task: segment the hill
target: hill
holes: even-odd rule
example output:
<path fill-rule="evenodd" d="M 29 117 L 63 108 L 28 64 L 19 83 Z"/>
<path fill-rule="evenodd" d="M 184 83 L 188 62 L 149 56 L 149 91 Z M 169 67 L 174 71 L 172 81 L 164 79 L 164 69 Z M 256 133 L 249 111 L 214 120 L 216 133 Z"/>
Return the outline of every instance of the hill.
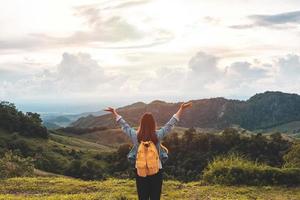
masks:
<path fill-rule="evenodd" d="M 49 129 L 56 129 L 60 127 L 66 127 L 70 125 L 73 122 L 79 119 L 79 118 L 89 116 L 89 115 L 94 116 L 99 116 L 105 114 L 105 111 L 99 111 L 95 112 L 88 112 L 77 114 L 51 114 L 43 113 L 42 112 L 41 117 L 43 121 L 43 125 L 47 127 Z"/>
<path fill-rule="evenodd" d="M 102 173 L 98 170 L 107 167 L 108 162 L 98 159 L 97 155 L 102 154 L 113 154 L 117 148 L 112 148 L 112 147 L 92 142 L 82 139 L 70 136 L 55 134 L 57 133 L 50 132 L 47 139 L 27 137 L 23 136 L 16 132 L 12 133 L 0 129 L 0 154 L 2 157 L 6 151 L 13 151 L 14 153 L 23 157 L 30 157 L 34 159 L 34 165 L 37 169 L 58 174 L 63 174 L 77 177 L 79 176 L 83 178 L 88 179 L 96 176 L 94 175 L 102 176 Z M 72 171 L 77 166 L 77 175 L 73 174 Z M 73 166 L 75 162 L 77 165 Z"/>
<path fill-rule="evenodd" d="M 75 200 L 96 200 L 100 199 L 105 200 L 133 200 L 137 199 L 135 184 L 134 180 L 124 179 L 108 179 L 104 181 L 84 181 L 75 179 L 56 177 L 35 177 L 31 178 L 13 178 L 1 181 L 0 184 L 0 200 L 40 200 L 38 199 L 51 200 L 70 199 Z M 278 187 L 260 187 L 234 186 L 204 185 L 199 182 L 182 183 L 180 181 L 168 181 L 164 181 L 162 191 L 162 200 L 171 200 L 178 199 L 182 200 L 213 199 L 226 199 L 230 200 L 243 199 L 247 200 L 254 199 L 266 199 L 283 200 L 300 199 L 300 188 L 296 187 L 292 188 Z"/>
<path fill-rule="evenodd" d="M 265 129 L 300 120 L 300 96 L 296 94 L 291 94 L 279 92 L 274 92 L 268 91 L 263 93 L 257 94 L 245 101 L 227 99 L 220 97 L 207 99 L 191 100 L 193 104 L 192 108 L 184 112 L 178 125 L 184 127 L 194 127 L 205 128 L 222 129 L 234 125 L 238 125 L 243 128 L 250 130 Z M 182 102 L 173 103 L 169 103 L 162 101 L 156 100 L 148 104 L 141 102 L 139 102 L 123 107 L 116 109 L 132 126 L 138 126 L 140 117 L 146 111 L 152 112 L 159 126 L 163 125 L 177 110 Z M 100 116 L 89 116 L 81 118 L 71 124 L 72 126 L 82 128 L 105 126 L 111 128 L 117 127 L 110 113 Z"/>
<path fill-rule="evenodd" d="M 277 131 L 288 134 L 293 135 L 296 137 L 299 135 L 300 135 L 300 121 L 294 121 L 290 122 L 278 125 L 278 126 L 271 127 L 264 130 L 264 131 L 269 132 L 273 132 Z"/>
<path fill-rule="evenodd" d="M 12 134 L 6 131 L 0 129 L 0 137 L 1 141 L 0 148 L 6 146 L 11 146 L 17 148 L 19 147 L 30 151 L 31 150 L 44 149 L 50 151 L 56 149 L 61 148 L 62 151 L 69 151 L 73 150 L 80 151 L 101 152 L 108 152 L 114 150 L 114 149 L 107 146 L 87 141 L 86 140 L 70 136 L 50 133 L 48 139 L 36 138 L 31 138 L 25 137 L 16 133 Z"/>
<path fill-rule="evenodd" d="M 109 128 L 104 130 L 86 131 L 83 128 L 79 129 L 72 127 L 68 127 L 66 128 L 61 128 L 56 130 L 52 130 L 51 132 L 57 134 L 65 136 L 68 136 L 72 138 L 79 138 L 79 139 L 99 144 L 114 148 L 116 148 L 123 144 L 131 143 L 130 139 L 124 133 L 120 128 Z M 180 137 L 184 135 L 185 131 L 188 131 L 190 129 L 183 127 L 175 126 L 172 130 L 170 134 L 171 135 L 175 133 Z M 202 128 L 194 128 L 200 133 L 219 133 L 223 130 L 208 129 Z M 254 133 L 240 128 L 236 128 L 241 134 L 241 132 L 250 134 Z M 76 134 L 76 130 L 82 130 L 82 134 Z M 133 128 L 137 129 L 137 126 Z"/>

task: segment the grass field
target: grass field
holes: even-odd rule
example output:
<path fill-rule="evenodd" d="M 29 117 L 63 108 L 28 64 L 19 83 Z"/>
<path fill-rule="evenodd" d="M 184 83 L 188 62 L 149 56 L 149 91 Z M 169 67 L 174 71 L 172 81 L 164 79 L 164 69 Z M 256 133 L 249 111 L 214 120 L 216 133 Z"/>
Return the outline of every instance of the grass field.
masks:
<path fill-rule="evenodd" d="M 31 199 L 38 200 L 42 199 L 49 200 L 64 200 L 68 199 L 77 200 L 81 199 L 88 200 L 116 200 L 137 199 L 134 180 L 120 179 L 110 179 L 103 181 L 85 181 L 62 177 L 35 177 L 33 178 L 13 178 L 0 181 L 0 199 L 3 200 L 24 200 Z M 241 186 L 237 187 L 233 186 L 226 186 L 214 185 L 210 186 L 204 185 L 198 182 L 183 183 L 176 181 L 165 181 L 163 184 L 162 200 L 172 200 L 176 199 L 183 200 L 199 200 L 205 199 L 209 200 L 226 199 L 243 199 L 241 200 L 251 199 L 298 200 L 300 199 L 300 188 L 272 187 L 251 187 Z"/>
<path fill-rule="evenodd" d="M 60 135 L 51 134 L 50 137 L 49 143 L 52 143 L 53 145 L 62 146 L 66 148 L 78 150 L 87 151 L 101 152 L 104 151 L 110 151 L 115 150 L 107 146 L 93 142 L 91 142 L 81 139 L 73 137 Z"/>
<path fill-rule="evenodd" d="M 281 133 L 294 138 L 300 138 L 300 121 L 291 121 L 293 122 L 286 123 L 269 128 L 262 130 L 256 130 L 256 132 L 270 133 L 277 132 L 281 132 Z"/>
<path fill-rule="evenodd" d="M 73 150 L 71 149 L 77 150 L 93 152 L 107 152 L 117 149 L 115 148 L 111 148 L 111 147 L 82 139 L 66 135 L 50 134 L 48 140 L 43 139 L 39 138 L 30 138 L 22 136 L 18 134 L 15 134 L 18 136 L 14 139 L 12 139 L 13 134 L 11 134 L 1 129 L 0 130 L 0 139 L 4 142 L 6 142 L 10 140 L 15 140 L 20 139 L 24 141 L 29 147 L 33 149 L 37 149 L 39 147 L 43 147 L 46 149 L 53 149 L 53 147 L 59 147 L 66 150 Z"/>
<path fill-rule="evenodd" d="M 57 131 L 51 131 L 56 134 L 50 134 L 54 136 L 55 136 L 59 135 L 72 138 L 78 138 L 78 139 L 97 144 L 106 146 L 115 149 L 117 149 L 121 144 L 130 143 L 132 142 L 130 140 L 123 131 L 119 128 L 112 128 L 110 129 L 109 129 L 82 134 L 76 134 L 64 132 L 56 130 Z M 175 132 L 180 136 L 184 134 L 184 131 L 188 130 L 188 128 L 179 127 L 175 127 L 171 132 Z M 137 131 L 138 127 L 132 127 L 136 129 Z M 204 129 L 196 129 L 200 131 Z"/>

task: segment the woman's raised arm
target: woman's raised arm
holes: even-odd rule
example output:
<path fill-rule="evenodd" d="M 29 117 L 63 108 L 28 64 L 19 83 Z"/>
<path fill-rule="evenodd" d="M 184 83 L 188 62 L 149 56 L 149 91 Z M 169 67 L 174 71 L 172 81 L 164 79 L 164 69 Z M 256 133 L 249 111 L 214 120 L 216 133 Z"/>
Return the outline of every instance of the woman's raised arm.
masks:
<path fill-rule="evenodd" d="M 114 116 L 116 121 L 121 127 L 121 128 L 125 134 L 129 137 L 134 144 L 137 143 L 137 135 L 135 129 L 130 126 L 123 118 L 122 116 L 118 114 L 114 108 L 108 107 L 108 108 L 103 111 L 106 111 L 111 112 Z"/>
<path fill-rule="evenodd" d="M 169 121 L 160 129 L 157 132 L 158 139 L 160 140 L 170 132 L 174 126 L 179 120 L 182 113 L 185 109 L 191 106 L 192 106 L 192 102 L 187 102 L 189 103 L 182 103 L 178 111 L 174 114 L 173 115 Z"/>

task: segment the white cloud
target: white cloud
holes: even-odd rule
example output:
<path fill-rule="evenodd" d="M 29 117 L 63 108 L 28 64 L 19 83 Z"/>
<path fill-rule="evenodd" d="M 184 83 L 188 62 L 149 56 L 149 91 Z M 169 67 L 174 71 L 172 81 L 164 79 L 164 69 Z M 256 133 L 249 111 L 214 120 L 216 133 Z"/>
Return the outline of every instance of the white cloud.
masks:
<path fill-rule="evenodd" d="M 57 80 L 66 91 L 70 90 L 73 91 L 88 91 L 96 89 L 99 85 L 109 81 L 108 77 L 101 66 L 99 66 L 97 62 L 91 58 L 89 54 L 79 53 L 75 55 L 67 53 L 64 53 L 61 63 L 57 67 Z"/>
<path fill-rule="evenodd" d="M 224 96 L 229 98 L 234 97 L 249 97 L 254 94 L 268 90 L 280 90 L 288 92 L 296 92 L 300 93 L 300 87 L 298 83 L 300 80 L 299 76 L 300 72 L 300 64 L 298 55 L 289 55 L 272 59 L 267 62 L 256 59 L 249 61 L 236 61 L 225 67 L 219 67 L 219 62 L 218 61 L 222 59 L 210 54 L 203 52 L 199 52 L 191 58 L 186 69 L 178 68 L 164 68 L 155 71 L 154 75 L 149 76 L 141 82 L 140 90 L 141 92 L 146 90 L 157 93 L 158 92 L 164 93 L 169 95 L 184 96 L 189 96 L 192 98 L 198 98 L 216 96 Z"/>
<path fill-rule="evenodd" d="M 275 67 L 277 67 L 277 73 L 275 77 L 276 84 L 277 84 L 279 88 L 282 88 L 287 91 L 292 92 L 300 93 L 300 83 L 299 85 L 300 79 L 300 56 L 295 54 L 289 54 L 285 56 L 277 59 L 276 59 L 275 63 Z"/>
<path fill-rule="evenodd" d="M 277 14 L 272 14 L 266 15 L 268 14 L 261 15 L 263 14 L 255 15 L 251 15 L 247 17 L 253 21 L 254 22 L 250 24 L 246 24 L 234 25 L 230 27 L 232 28 L 241 29 L 257 27 L 266 27 L 281 28 L 285 28 L 290 27 L 287 25 L 291 25 L 300 24 L 300 11 L 299 10 L 295 11 L 285 12 Z"/>
<path fill-rule="evenodd" d="M 278 90 L 299 92 L 299 54 L 300 50 L 299 23 L 299 11 L 294 9 L 300 6 L 299 1 L 293 0 L 282 1 L 276 0 L 256 0 L 250 1 L 234 0 L 235 6 L 228 7 L 228 2 L 219 0 L 186 2 L 180 1 L 125 0 L 98 1 L 92 0 L 45 1 L 31 0 L 24 2 L 13 0 L 4 2 L 0 10 L 0 79 L 0 98 L 63 99 L 98 98 L 122 99 L 130 95 L 133 101 L 144 97 L 169 99 L 173 96 L 191 98 L 198 98 L 215 96 L 238 97 L 250 96 L 254 93 L 266 90 Z M 255 29 L 250 28 L 240 31 L 227 27 L 233 24 L 259 27 Z M 90 52 L 88 53 L 65 53 L 60 61 L 58 54 L 62 52 Z M 35 62 L 23 59 L 27 56 Z"/>
<path fill-rule="evenodd" d="M 144 73 L 144 78 L 139 82 L 138 87 L 138 91 L 139 93 L 150 94 L 157 96 L 159 96 L 176 95 L 180 94 L 183 84 L 183 79 L 186 73 L 185 69 L 173 67 L 161 67 L 150 74 Z"/>
<path fill-rule="evenodd" d="M 193 74 L 200 75 L 200 77 L 204 78 L 213 74 L 215 74 L 214 75 L 219 73 L 219 69 L 217 67 L 217 63 L 218 59 L 216 56 L 208 54 L 204 52 L 198 52 L 196 55 L 191 58 L 188 64 L 188 65 L 191 70 Z M 198 73 L 200 74 L 197 74 Z"/>
<path fill-rule="evenodd" d="M 223 73 L 217 66 L 219 58 L 213 55 L 205 53 L 206 52 L 199 52 L 191 58 L 188 63 L 188 67 L 185 74 L 184 79 L 184 85 L 183 87 L 185 91 L 189 91 L 191 93 L 196 96 L 198 94 L 206 91 L 206 86 L 210 84 L 214 83 L 221 77 Z"/>
<path fill-rule="evenodd" d="M 16 99 L 20 98 L 35 99 L 57 99 L 64 100 L 88 98 L 100 99 L 101 97 L 106 99 L 125 98 L 130 98 L 135 99 L 146 98 L 150 99 L 159 98 L 167 100 L 174 98 L 200 98 L 216 96 L 233 97 L 248 97 L 258 92 L 262 92 L 266 90 L 280 90 L 288 92 L 300 92 L 299 80 L 300 64 L 298 55 L 288 55 L 274 59 L 269 59 L 269 62 L 264 62 L 256 59 L 251 61 L 237 61 L 232 63 L 226 67 L 219 67 L 219 62 L 222 58 L 203 52 L 197 52 L 187 63 L 185 68 L 168 66 L 157 68 L 153 70 L 136 69 L 135 71 L 121 71 L 110 73 L 109 68 L 104 68 L 87 53 L 78 53 L 76 54 L 64 53 L 61 62 L 57 64 L 54 68 L 41 70 L 40 72 L 33 74 L 19 75 L 23 73 L 10 73 L 6 72 L 1 74 L 0 89 L 1 98 Z"/>
<path fill-rule="evenodd" d="M 292 54 L 290 54 L 282 58 L 279 58 L 278 63 L 279 67 L 280 65 L 279 73 L 284 76 L 289 77 L 299 77 L 300 73 L 300 58 L 298 55 Z"/>
<path fill-rule="evenodd" d="M 113 15 L 108 17 L 104 17 L 101 14 L 100 9 L 93 5 L 91 6 L 83 6 L 76 8 L 75 15 L 81 17 L 85 19 L 86 23 L 90 29 L 89 31 L 78 31 L 68 38 L 66 38 L 68 42 L 84 42 L 82 43 L 91 42 L 103 41 L 108 42 L 116 42 L 124 40 L 137 40 L 141 39 L 145 34 L 135 26 L 130 23 L 120 16 Z"/>
<path fill-rule="evenodd" d="M 25 76 L 18 76 L 18 73 L 13 73 L 13 77 L 11 73 L 2 74 L 2 97 L 19 98 L 28 98 L 37 99 L 41 98 L 45 99 L 50 98 L 58 98 L 65 99 L 72 98 L 72 96 L 80 98 L 86 95 L 91 95 L 100 94 L 105 92 L 110 93 L 117 92 L 118 88 L 123 84 L 126 79 L 125 76 L 119 75 L 121 76 L 112 75 L 106 72 L 89 54 L 83 53 L 72 54 L 68 53 L 63 53 L 61 62 L 54 69 L 45 69 L 33 74 Z"/>
<path fill-rule="evenodd" d="M 249 81 L 254 80 L 260 79 L 266 77 L 268 72 L 264 69 L 261 67 L 256 67 L 252 64 L 248 62 L 235 62 L 226 68 L 226 75 L 236 79 L 241 79 Z"/>
<path fill-rule="evenodd" d="M 110 12 L 109 10 L 119 9 L 144 4 L 149 1 L 128 1 L 102 8 L 101 4 L 82 5 L 74 7 L 74 17 L 83 20 L 82 26 L 75 31 L 57 35 L 44 32 L 35 32 L 23 34 L 18 37 L 10 37 L 4 38 L 0 37 L 0 48 L 1 52 L 29 50 L 52 49 L 64 47 L 71 47 L 75 48 L 82 47 L 88 47 L 108 49 L 128 48 L 142 48 L 155 46 L 169 42 L 173 38 L 173 34 L 167 30 L 158 26 L 145 26 L 141 27 L 137 24 L 143 24 L 143 19 L 136 18 L 134 21 L 116 11 Z"/>

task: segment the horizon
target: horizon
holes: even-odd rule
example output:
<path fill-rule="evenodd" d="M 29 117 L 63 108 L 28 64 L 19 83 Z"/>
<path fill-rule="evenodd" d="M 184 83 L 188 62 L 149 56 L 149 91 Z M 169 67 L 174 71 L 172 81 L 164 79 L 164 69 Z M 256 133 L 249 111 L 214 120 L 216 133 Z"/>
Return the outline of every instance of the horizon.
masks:
<path fill-rule="evenodd" d="M 300 94 L 300 34 L 300 2 L 296 0 L 281 1 L 277 0 L 255 0 L 251 1 L 237 0 L 231 1 L 232 6 L 228 6 L 228 1 L 213 0 L 208 2 L 192 0 L 188 2 L 180 0 L 175 0 L 171 2 L 155 0 L 115 0 L 109 1 L 87 0 L 46 1 L 32 0 L 25 1 L 12 0 L 1 2 L 0 13 L 0 99 L 14 103 L 20 110 L 44 113 L 77 113 L 98 111 L 107 106 L 119 107 L 141 101 L 146 103 L 155 100 L 162 100 L 168 102 L 175 102 L 206 98 L 223 97 L 229 99 L 246 100 L 255 94 L 267 91 L 279 91 Z"/>
<path fill-rule="evenodd" d="M 224 98 L 228 100 L 235 100 L 246 101 L 248 100 L 255 95 L 270 92 L 274 93 L 277 92 L 287 94 L 293 94 L 300 95 L 297 93 L 288 93 L 280 91 L 263 91 L 265 92 L 256 93 L 244 99 L 230 98 L 223 97 L 221 96 L 209 97 L 201 98 L 187 99 L 184 101 L 167 101 L 160 99 L 154 99 L 147 101 L 143 101 L 125 102 L 127 101 L 121 102 L 123 103 L 117 101 L 113 102 L 105 102 L 96 104 L 71 104 L 71 105 L 66 103 L 54 104 L 30 104 L 32 103 L 24 104 L 20 104 L 13 102 L 9 102 L 15 104 L 17 108 L 18 109 L 24 112 L 34 112 L 39 113 L 42 117 L 47 116 L 49 116 L 54 115 L 52 116 L 61 115 L 74 115 L 92 112 L 97 112 L 102 111 L 109 106 L 113 107 L 118 108 L 130 105 L 136 103 L 141 102 L 147 104 L 148 104 L 154 101 L 163 101 L 167 103 L 174 103 L 191 101 L 196 100 L 210 99 L 219 98 Z"/>

